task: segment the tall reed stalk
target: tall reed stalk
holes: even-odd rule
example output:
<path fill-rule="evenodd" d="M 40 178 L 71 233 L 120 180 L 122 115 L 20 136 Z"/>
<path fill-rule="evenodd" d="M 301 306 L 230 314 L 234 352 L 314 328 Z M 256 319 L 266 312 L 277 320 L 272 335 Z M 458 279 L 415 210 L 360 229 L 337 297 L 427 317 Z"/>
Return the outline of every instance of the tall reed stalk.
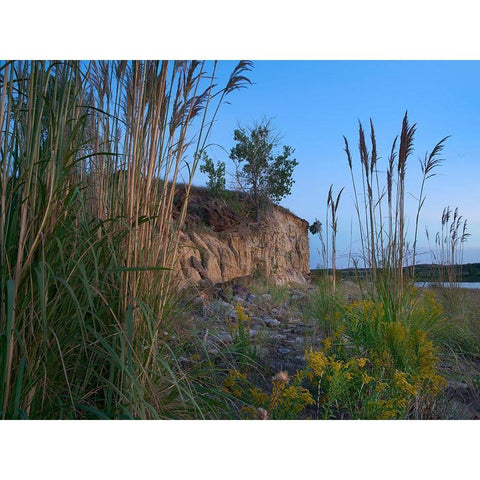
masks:
<path fill-rule="evenodd" d="M 463 247 L 465 243 L 470 235 L 467 231 L 467 220 L 460 215 L 458 207 L 453 210 L 448 206 L 443 209 L 441 220 L 441 230 L 435 234 L 435 247 L 432 251 L 433 262 L 437 265 L 439 281 L 444 283 L 448 283 L 450 287 L 455 287 L 458 281 L 462 280 L 462 273 L 461 266 L 463 262 Z M 428 230 L 426 230 L 427 238 L 429 238 Z"/>
<path fill-rule="evenodd" d="M 387 317 L 394 321 L 404 312 L 404 269 L 410 261 L 414 265 L 416 261 L 418 229 L 420 213 L 425 201 L 425 182 L 435 175 L 435 170 L 442 161 L 439 157 L 448 136 L 439 141 L 430 154 L 426 153 L 424 163 L 421 162 L 422 179 L 415 220 L 415 227 L 412 252 L 409 246 L 405 209 L 405 180 L 408 160 L 412 153 L 416 125 L 409 126 L 407 114 L 404 115 L 398 148 L 398 137 L 395 138 L 386 165 L 386 178 L 382 182 L 380 175 L 382 169 L 379 164 L 374 126 L 370 119 L 370 152 L 367 146 L 366 136 L 361 122 L 359 126 L 359 146 L 360 168 L 362 191 L 358 191 L 354 166 L 347 139 L 344 136 L 345 148 L 354 190 L 354 199 L 361 242 L 363 263 L 367 273 L 367 280 L 384 305 Z"/>
<path fill-rule="evenodd" d="M 87 62 L 17 61 L 0 63 L 0 296 L 0 407 L 2 418 L 77 418 L 86 416 L 154 418 L 184 415 L 188 409 L 201 416 L 192 383 L 183 374 L 162 334 L 175 302 L 175 272 L 181 229 L 184 221 L 194 172 L 220 107 L 229 93 L 250 83 L 246 75 L 252 63 L 240 61 L 224 87 L 216 87 L 216 63 L 193 61 L 95 61 Z M 180 215 L 174 216 L 174 201 L 179 189 L 183 189 Z M 180 187 L 178 179 L 187 179 Z"/>
<path fill-rule="evenodd" d="M 332 289 L 334 296 L 336 289 L 336 239 L 338 223 L 338 209 L 341 196 L 344 189 L 343 187 L 340 191 L 334 200 L 333 185 L 331 185 L 328 195 L 327 202 L 327 208 L 329 208 L 331 212 L 331 244 L 332 252 L 331 250 L 332 273 Z"/>

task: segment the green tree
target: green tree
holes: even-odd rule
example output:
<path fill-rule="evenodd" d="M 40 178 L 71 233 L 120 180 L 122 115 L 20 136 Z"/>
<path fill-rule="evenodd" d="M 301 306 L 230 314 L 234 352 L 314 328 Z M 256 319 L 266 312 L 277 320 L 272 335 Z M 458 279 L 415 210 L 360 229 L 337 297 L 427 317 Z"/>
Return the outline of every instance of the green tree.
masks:
<path fill-rule="evenodd" d="M 292 176 L 294 168 L 299 164 L 295 159 L 291 159 L 294 149 L 284 144 L 281 148 L 281 153 L 276 152 L 279 145 L 278 138 L 269 122 L 264 122 L 248 129 L 242 128 L 234 130 L 234 140 L 238 143 L 231 149 L 230 158 L 237 164 L 237 180 L 240 186 L 252 194 L 258 220 L 259 210 L 264 200 L 268 199 L 275 203 L 279 203 L 282 199 L 291 193 L 291 189 L 294 183 Z"/>
<path fill-rule="evenodd" d="M 200 167 L 200 171 L 208 175 L 208 179 L 207 186 L 211 193 L 215 196 L 220 197 L 224 197 L 226 192 L 225 167 L 225 162 L 217 162 L 216 168 L 213 161 L 204 151 L 202 158 L 203 163 Z"/>

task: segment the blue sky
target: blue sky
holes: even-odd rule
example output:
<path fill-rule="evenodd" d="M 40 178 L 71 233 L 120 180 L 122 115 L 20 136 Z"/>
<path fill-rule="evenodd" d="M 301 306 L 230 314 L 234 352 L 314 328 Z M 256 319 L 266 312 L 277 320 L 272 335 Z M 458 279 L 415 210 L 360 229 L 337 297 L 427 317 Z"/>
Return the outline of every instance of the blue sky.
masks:
<path fill-rule="evenodd" d="M 239 126 L 246 126 L 265 117 L 270 118 L 282 136 L 282 143 L 295 147 L 295 157 L 299 163 L 294 173 L 295 183 L 292 194 L 280 203 L 311 223 L 317 218 L 324 220 L 328 189 L 332 183 L 336 192 L 345 186 L 339 209 L 339 224 L 337 237 L 339 266 L 347 266 L 351 244 L 356 249 L 355 221 L 350 175 L 344 150 L 343 135 L 349 140 L 351 150 L 357 160 L 358 120 L 366 127 L 371 117 L 375 126 L 379 154 L 385 161 L 395 137 L 400 132 L 403 115 L 407 109 L 410 122 L 417 124 L 414 153 L 410 158 L 407 170 L 407 190 L 411 195 L 406 205 L 410 216 L 409 231 L 413 234 L 415 208 L 421 177 L 418 160 L 442 138 L 450 134 L 442 156 L 446 160 L 426 187 L 427 198 L 420 221 L 419 247 L 424 254 L 417 260 L 429 262 L 431 257 L 424 231 L 427 226 L 432 236 L 440 227 L 440 217 L 444 206 L 459 207 L 460 212 L 468 221 L 470 237 L 464 251 L 464 262 L 480 262 L 480 100 L 480 61 L 290 61 L 255 61 L 250 77 L 254 84 L 232 95 L 221 110 L 210 140 L 229 151 L 233 144 L 233 130 Z M 222 148 L 213 145 L 208 152 L 213 159 L 226 161 L 228 171 L 233 172 L 233 166 Z M 318 252 L 319 244 L 318 238 L 311 238 L 311 267 L 321 262 Z M 221 61 L 219 68 L 219 79 L 225 78 L 236 63 L 232 61 Z M 197 172 L 195 184 L 204 184 L 207 177 Z"/>

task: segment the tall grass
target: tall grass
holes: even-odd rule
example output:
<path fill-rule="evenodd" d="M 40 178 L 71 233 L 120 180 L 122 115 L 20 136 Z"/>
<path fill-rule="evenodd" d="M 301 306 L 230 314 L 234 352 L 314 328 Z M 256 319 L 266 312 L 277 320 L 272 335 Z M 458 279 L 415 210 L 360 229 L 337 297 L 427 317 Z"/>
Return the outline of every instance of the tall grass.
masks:
<path fill-rule="evenodd" d="M 322 291 L 323 302 L 317 301 L 318 307 L 329 306 L 330 310 L 325 308 L 317 309 L 317 316 L 324 320 L 324 329 L 329 333 L 321 350 L 307 352 L 305 376 L 317 387 L 317 415 L 322 409 L 326 419 L 331 413 L 337 418 L 347 416 L 351 418 L 432 418 L 436 399 L 446 382 L 437 372 L 438 352 L 432 340 L 443 329 L 441 308 L 430 295 L 420 296 L 413 285 L 414 267 L 408 271 L 407 265 L 415 265 L 419 218 L 426 198 L 425 193 L 426 182 L 435 174 L 446 137 L 440 141 L 421 163 L 422 176 L 417 205 L 413 243 L 409 242 L 406 209 L 406 175 L 409 159 L 412 154 L 416 125 L 411 126 L 405 113 L 400 134 L 394 141 L 385 165 L 380 162 L 373 122 L 370 121 L 369 145 L 363 126 L 359 123 L 359 168 L 354 163 L 348 141 L 344 136 L 345 148 L 353 186 L 354 200 L 361 246 L 360 259 L 355 260 L 362 297 L 368 297 L 345 306 Z M 340 193 L 335 201 L 331 187 L 327 202 L 332 218 L 332 269 L 335 275 L 335 244 L 337 213 Z M 359 263 L 366 277 L 360 278 Z M 319 221 L 310 231 L 319 231 Z M 364 371 L 348 370 L 355 365 Z"/>
<path fill-rule="evenodd" d="M 466 321 L 468 308 L 465 302 L 466 292 L 462 289 L 458 288 L 459 284 L 462 280 L 463 248 L 465 243 L 470 235 L 467 231 L 467 221 L 459 213 L 458 207 L 453 210 L 448 206 L 443 209 L 441 217 L 441 229 L 435 234 L 435 246 L 431 248 L 432 254 L 432 260 L 435 268 L 436 280 L 438 280 L 437 289 L 441 296 L 445 309 L 445 313 L 454 320 L 459 314 L 463 321 L 461 327 L 468 336 Z M 429 241 L 429 233 L 426 229 L 426 234 Z"/>
<path fill-rule="evenodd" d="M 321 250 L 318 251 L 322 258 L 322 266 L 325 270 L 323 274 L 325 283 L 329 281 L 329 258 L 331 262 L 332 276 L 331 275 L 332 284 L 331 290 L 335 295 L 336 285 L 336 239 L 338 224 L 338 209 L 342 193 L 344 188 L 340 190 L 336 197 L 334 197 L 333 189 L 333 185 L 331 185 L 328 193 L 326 207 L 327 205 L 325 222 L 326 228 L 326 232 L 324 232 L 324 228 L 321 222 L 317 218 L 315 221 L 309 228 L 309 230 L 313 235 L 318 234 L 321 246 Z M 331 253 L 329 250 L 329 232 L 331 237 Z M 330 214 L 332 219 L 329 221 Z"/>
<path fill-rule="evenodd" d="M 175 307 L 175 270 L 181 229 L 184 222 L 193 175 L 220 107 L 228 94 L 250 82 L 245 76 L 252 64 L 240 61 L 224 87 L 215 87 L 216 62 L 119 61 L 65 62 L 35 61 L 30 62 L 3 62 L 0 66 L 0 265 L 1 270 L 0 301 L 0 407 L 2 418 L 159 418 L 203 415 L 192 382 L 177 364 L 171 345 L 166 343 L 163 336 Z M 178 215 L 173 214 L 178 179 L 185 179 Z"/>
<path fill-rule="evenodd" d="M 463 262 L 463 247 L 465 243 L 470 235 L 467 231 L 467 221 L 459 213 L 458 207 L 453 210 L 448 206 L 443 209 L 441 220 L 441 230 L 436 233 L 435 238 L 435 246 L 432 252 L 433 261 L 438 267 L 438 276 L 440 282 L 448 283 L 450 287 L 455 287 L 458 281 L 461 281 L 462 275 L 461 265 Z M 427 238 L 429 238 L 428 230 L 426 230 Z"/>
<path fill-rule="evenodd" d="M 333 192 L 333 184 L 329 190 L 327 201 L 327 205 L 330 209 L 331 215 L 331 248 L 332 282 L 332 286 L 333 294 L 335 294 L 336 286 L 336 240 L 338 221 L 338 209 L 341 196 L 344 189 L 343 187 L 340 191 L 334 200 Z"/>
<path fill-rule="evenodd" d="M 394 139 L 391 150 L 384 168 L 379 163 L 374 125 L 370 120 L 370 152 L 367 146 L 366 134 L 360 122 L 359 129 L 360 182 L 358 182 L 348 142 L 344 136 L 346 154 L 353 184 L 355 206 L 361 243 L 361 259 L 367 270 L 367 282 L 384 306 L 387 317 L 394 321 L 408 309 L 408 298 L 404 294 L 405 282 L 404 269 L 409 263 L 415 266 L 419 219 L 425 200 L 425 182 L 435 175 L 435 169 L 443 162 L 440 157 L 446 137 L 439 141 L 430 154 L 426 154 L 423 162 L 421 162 L 422 177 L 415 220 L 413 242 L 408 242 L 407 221 L 405 211 L 406 195 L 405 182 L 408 162 L 413 150 L 416 125 L 410 125 L 405 113 L 400 135 Z M 382 171 L 387 172 L 382 181 L 381 175 Z"/>

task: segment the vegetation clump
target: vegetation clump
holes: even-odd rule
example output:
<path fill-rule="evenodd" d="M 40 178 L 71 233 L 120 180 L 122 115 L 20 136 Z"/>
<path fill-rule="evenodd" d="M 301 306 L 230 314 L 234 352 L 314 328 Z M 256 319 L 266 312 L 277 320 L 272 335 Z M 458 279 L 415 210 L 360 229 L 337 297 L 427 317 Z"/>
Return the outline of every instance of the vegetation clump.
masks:
<path fill-rule="evenodd" d="M 208 175 L 207 187 L 211 194 L 216 197 L 223 198 L 227 195 L 225 173 L 225 162 L 217 162 L 216 168 L 212 159 L 204 152 L 202 158 L 203 163 L 200 167 L 200 171 Z"/>
<path fill-rule="evenodd" d="M 227 95 L 251 83 L 246 76 L 252 62 L 240 61 L 223 87 L 214 85 L 217 62 L 181 61 L 24 61 L 1 61 L 0 66 L 0 314 L 0 413 L 2 418 L 177 418 L 202 416 L 201 397 L 194 392 L 203 385 L 187 379 L 175 357 L 173 342 L 166 342 L 178 300 L 175 281 L 169 273 L 176 267 L 180 234 L 185 218 L 193 176 L 217 112 Z M 177 181 L 182 170 L 190 172 L 177 217 L 173 216 Z"/>
<path fill-rule="evenodd" d="M 294 151 L 291 147 L 283 145 L 281 153 L 276 152 L 279 143 L 270 122 L 263 122 L 249 129 L 241 128 L 234 131 L 234 138 L 236 145 L 231 149 L 230 157 L 237 165 L 237 180 L 239 187 L 251 193 L 255 207 L 257 218 L 263 202 L 267 200 L 277 203 L 290 193 L 294 183 L 293 172 L 298 163 L 295 159 L 290 158 Z"/>
<path fill-rule="evenodd" d="M 246 418 L 257 418 L 261 410 L 266 418 L 288 419 L 297 418 L 340 419 L 407 419 L 436 418 L 438 401 L 446 386 L 446 379 L 438 372 L 439 352 L 432 339 L 435 333 L 433 322 L 438 321 L 442 312 L 440 306 L 429 297 L 412 305 L 412 318 L 433 319 L 430 323 L 392 321 L 386 316 L 382 305 L 372 300 L 361 299 L 344 306 L 342 313 L 337 309 L 336 322 L 329 336 L 324 337 L 321 349 L 309 348 L 305 351 L 305 365 L 294 373 L 278 372 L 274 375 L 270 386 L 266 385 L 262 387 L 254 383 L 252 373 L 248 368 L 230 371 L 223 386 L 242 404 L 241 411 Z M 429 333 L 419 327 L 429 328 Z M 244 340 L 248 345 L 249 341 L 245 336 Z"/>

